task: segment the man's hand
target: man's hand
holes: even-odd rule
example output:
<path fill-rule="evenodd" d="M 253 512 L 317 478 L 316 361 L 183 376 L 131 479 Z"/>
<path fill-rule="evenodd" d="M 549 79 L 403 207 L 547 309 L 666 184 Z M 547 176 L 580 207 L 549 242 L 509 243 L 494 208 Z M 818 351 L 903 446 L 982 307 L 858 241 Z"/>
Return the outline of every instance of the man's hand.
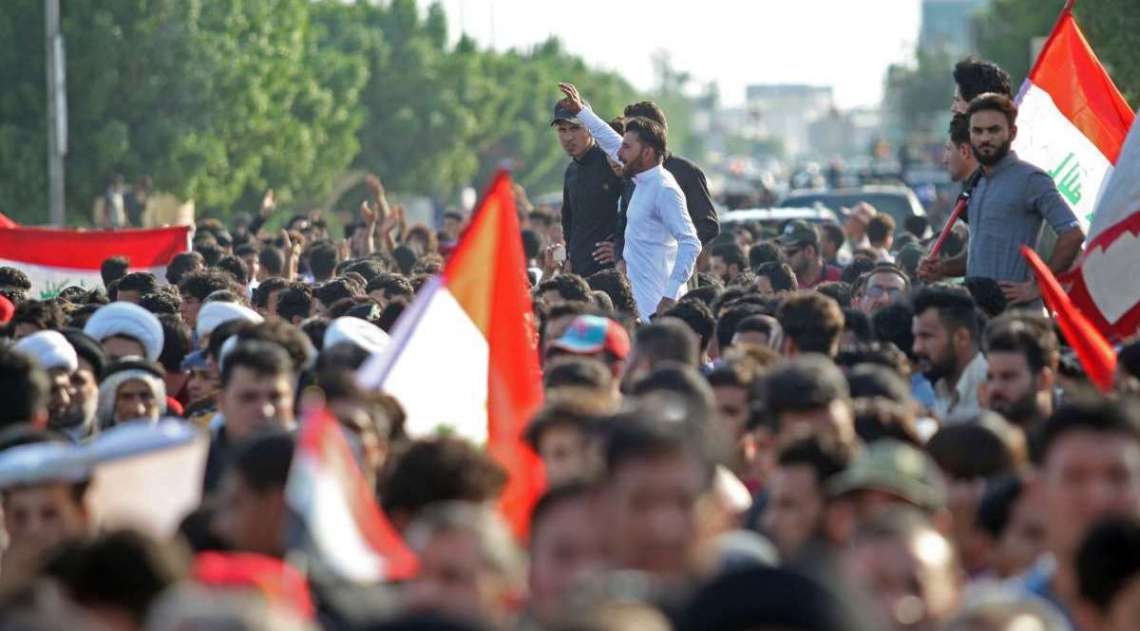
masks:
<path fill-rule="evenodd" d="M 1040 297 L 1040 292 L 1036 284 L 1032 279 L 1023 283 L 1018 283 L 1010 281 L 999 281 L 999 284 L 1008 302 L 1012 304 L 1020 304 L 1029 302 Z"/>
<path fill-rule="evenodd" d="M 926 257 L 921 260 L 917 270 L 917 274 L 920 279 L 926 282 L 934 282 L 942 279 L 944 276 L 942 269 L 941 263 L 938 259 Z"/>
<path fill-rule="evenodd" d="M 584 107 L 583 101 L 577 89 L 573 84 L 567 83 L 560 83 L 559 88 L 566 97 L 559 103 L 567 110 L 575 114 L 579 113 Z"/>
<path fill-rule="evenodd" d="M 676 305 L 677 301 L 673 299 L 666 297 L 662 297 L 658 304 L 655 312 L 657 316 L 661 316 L 667 311 L 671 308 Z"/>
<path fill-rule="evenodd" d="M 595 243 L 596 248 L 592 255 L 594 260 L 600 264 L 611 264 L 616 262 L 616 256 L 615 245 L 612 239 Z"/>
<path fill-rule="evenodd" d="M 368 174 L 365 179 L 365 183 L 368 190 L 378 197 L 384 193 L 384 188 L 378 176 L 374 174 Z"/>
<path fill-rule="evenodd" d="M 267 189 L 263 197 L 259 211 L 260 216 L 263 218 L 268 218 L 274 211 L 276 207 L 275 193 L 273 189 Z"/>
<path fill-rule="evenodd" d="M 361 203 L 360 213 L 361 221 L 365 224 L 371 226 L 376 222 L 376 213 L 369 205 L 367 201 Z"/>

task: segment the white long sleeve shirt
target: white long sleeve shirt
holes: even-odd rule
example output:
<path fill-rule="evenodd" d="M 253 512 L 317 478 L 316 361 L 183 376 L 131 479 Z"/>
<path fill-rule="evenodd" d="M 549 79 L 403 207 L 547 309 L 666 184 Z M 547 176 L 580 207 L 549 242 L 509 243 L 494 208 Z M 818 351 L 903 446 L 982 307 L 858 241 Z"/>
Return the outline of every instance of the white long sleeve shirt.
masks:
<path fill-rule="evenodd" d="M 687 209 L 685 196 L 675 179 L 663 166 L 659 165 L 633 176 L 636 185 L 628 206 L 624 248 L 622 252 L 639 315 L 645 322 L 655 313 L 662 297 L 679 298 L 694 270 L 696 260 L 701 250 L 701 243 Z M 622 139 L 611 127 L 585 106 L 578 116 L 604 151 L 616 160 Z"/>

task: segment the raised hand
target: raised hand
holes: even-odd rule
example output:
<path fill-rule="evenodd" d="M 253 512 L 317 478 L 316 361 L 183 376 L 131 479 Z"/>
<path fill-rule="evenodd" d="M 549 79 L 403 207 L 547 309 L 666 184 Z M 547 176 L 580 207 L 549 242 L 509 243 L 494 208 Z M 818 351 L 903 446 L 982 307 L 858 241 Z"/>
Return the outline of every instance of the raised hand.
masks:
<path fill-rule="evenodd" d="M 559 88 L 566 97 L 559 102 L 564 108 L 573 113 L 576 114 L 583 109 L 584 103 L 578 90 L 572 83 L 560 83 Z"/>
<path fill-rule="evenodd" d="M 263 197 L 259 211 L 260 215 L 263 217 L 267 217 L 272 214 L 276 207 L 276 203 L 275 194 L 273 189 L 267 189 Z"/>

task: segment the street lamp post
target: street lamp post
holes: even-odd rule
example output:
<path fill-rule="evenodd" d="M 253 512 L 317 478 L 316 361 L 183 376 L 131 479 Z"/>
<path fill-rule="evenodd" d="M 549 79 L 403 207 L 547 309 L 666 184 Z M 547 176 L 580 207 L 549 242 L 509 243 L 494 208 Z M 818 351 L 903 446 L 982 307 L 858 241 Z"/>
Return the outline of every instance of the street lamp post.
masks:
<path fill-rule="evenodd" d="M 53 225 L 63 226 L 65 222 L 64 171 L 64 159 L 67 149 L 67 113 L 65 79 L 65 60 L 62 35 L 60 29 L 60 15 L 59 0 L 45 0 L 45 21 L 47 100 L 47 148 L 50 220 Z"/>

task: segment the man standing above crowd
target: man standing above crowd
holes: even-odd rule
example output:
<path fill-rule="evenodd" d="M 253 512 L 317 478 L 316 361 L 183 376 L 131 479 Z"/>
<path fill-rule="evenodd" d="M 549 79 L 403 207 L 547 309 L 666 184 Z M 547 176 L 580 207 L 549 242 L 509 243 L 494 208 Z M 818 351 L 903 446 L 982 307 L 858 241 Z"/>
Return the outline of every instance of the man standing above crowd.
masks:
<path fill-rule="evenodd" d="M 564 237 L 567 245 L 566 255 L 569 264 L 565 269 L 585 278 L 613 263 L 609 259 L 601 263 L 594 255 L 599 244 L 613 239 L 617 231 L 618 202 L 622 191 L 622 180 L 610 168 L 606 155 L 577 116 L 558 104 L 554 109 L 552 126 L 556 126 L 560 144 L 572 159 L 565 171 L 561 214 Z"/>
<path fill-rule="evenodd" d="M 927 258 L 920 263 L 919 276 L 928 281 L 960 276 L 992 278 L 998 281 L 1008 301 L 1013 305 L 1040 306 L 1040 292 L 1030 275 L 1028 265 L 1020 251 L 1020 245 L 1034 245 L 1043 221 L 1048 221 L 1058 237 L 1048 264 L 1055 274 L 1067 271 L 1079 253 L 1084 236 L 1077 219 L 1058 191 L 1052 178 L 1040 168 L 1021 160 L 1009 149 L 1017 132 L 1016 121 L 1017 107 L 1006 95 L 984 94 L 973 100 L 968 109 L 972 150 L 982 168 L 982 174 L 968 203 L 967 214 L 971 235 L 967 250 L 956 257 L 938 260 Z"/>
<path fill-rule="evenodd" d="M 958 183 L 964 183 L 979 167 L 977 159 L 974 155 L 970 141 L 969 118 L 965 113 L 953 115 L 949 128 L 949 136 L 943 148 L 942 164 L 953 182 Z"/>
<path fill-rule="evenodd" d="M 629 204 L 622 257 L 626 264 L 639 314 L 644 321 L 674 305 L 693 272 L 701 244 L 688 212 L 684 195 L 676 180 L 662 165 L 667 149 L 664 127 L 652 120 L 636 117 L 627 120 L 624 139 L 586 105 L 573 85 L 564 83 L 559 86 L 566 96 L 559 104 L 583 122 L 606 153 L 617 158 L 624 166 L 624 175 L 633 178 L 637 185 Z"/>

